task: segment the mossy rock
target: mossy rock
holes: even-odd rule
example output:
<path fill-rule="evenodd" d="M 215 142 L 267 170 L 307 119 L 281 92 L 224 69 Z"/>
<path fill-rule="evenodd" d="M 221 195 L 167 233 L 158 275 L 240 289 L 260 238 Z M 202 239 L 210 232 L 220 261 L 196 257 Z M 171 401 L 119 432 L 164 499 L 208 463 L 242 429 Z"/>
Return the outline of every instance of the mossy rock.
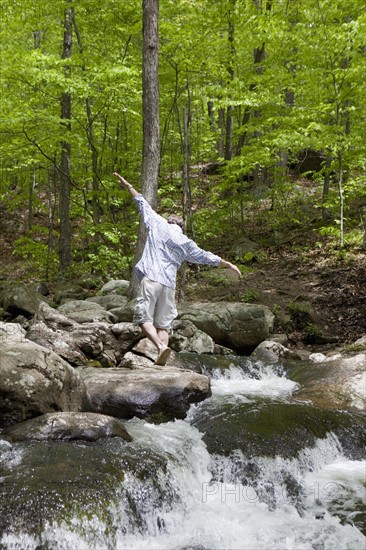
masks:
<path fill-rule="evenodd" d="M 123 531 L 125 527 L 120 523 L 121 519 L 116 517 L 114 511 L 120 504 L 122 499 L 126 514 L 126 522 L 133 520 L 134 524 L 143 528 L 144 518 L 140 517 L 136 500 L 140 498 L 134 491 L 136 483 L 143 482 L 154 492 L 169 503 L 169 499 L 174 497 L 156 476 L 156 470 L 166 470 L 166 458 L 138 446 L 133 447 L 119 439 L 103 440 L 96 443 L 74 442 L 37 442 L 16 444 L 6 453 L 17 458 L 1 464 L 0 474 L 3 481 L 0 487 L 0 532 L 26 533 L 40 542 L 38 548 L 42 547 L 42 534 L 46 524 L 52 526 L 63 525 L 77 533 L 83 530 L 83 521 L 101 521 L 106 529 L 113 533 L 117 528 Z M 135 480 L 134 484 L 124 483 L 127 472 L 129 481 Z"/>
<path fill-rule="evenodd" d="M 220 407 L 211 410 L 209 403 L 202 405 L 202 414 L 195 420 L 194 424 L 200 431 L 204 432 L 204 440 L 210 453 L 228 456 L 239 449 L 248 457 L 261 456 L 293 458 L 306 447 L 313 447 L 318 439 L 324 439 L 330 431 L 335 433 L 344 447 L 344 452 L 359 460 L 361 451 L 366 443 L 366 419 L 362 416 L 352 415 L 347 413 L 318 408 L 304 404 L 262 401 L 255 403 L 227 403 Z"/>

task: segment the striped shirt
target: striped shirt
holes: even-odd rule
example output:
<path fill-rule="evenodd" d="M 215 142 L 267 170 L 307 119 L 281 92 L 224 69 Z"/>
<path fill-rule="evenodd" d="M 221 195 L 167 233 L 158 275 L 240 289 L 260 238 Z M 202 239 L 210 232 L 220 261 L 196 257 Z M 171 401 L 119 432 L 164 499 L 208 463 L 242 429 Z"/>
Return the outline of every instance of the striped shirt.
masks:
<path fill-rule="evenodd" d="M 221 261 L 220 257 L 212 253 L 199 248 L 195 242 L 184 235 L 181 228 L 175 224 L 169 224 L 166 219 L 157 214 L 143 196 L 140 194 L 133 198 L 137 205 L 143 222 L 147 230 L 147 237 L 145 247 L 141 258 L 135 267 L 138 272 L 140 277 L 145 276 L 168 287 L 175 288 L 177 271 L 183 261 L 187 261 L 191 263 L 218 266 Z"/>

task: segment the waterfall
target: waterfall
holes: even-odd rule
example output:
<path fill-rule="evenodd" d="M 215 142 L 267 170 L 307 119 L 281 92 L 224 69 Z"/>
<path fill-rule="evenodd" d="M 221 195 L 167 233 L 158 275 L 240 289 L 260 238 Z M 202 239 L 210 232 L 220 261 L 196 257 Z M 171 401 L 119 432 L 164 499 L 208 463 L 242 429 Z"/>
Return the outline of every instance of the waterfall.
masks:
<path fill-rule="evenodd" d="M 127 445 L 116 439 L 105 443 L 99 461 L 104 461 L 112 452 L 117 467 L 124 469 L 125 477 L 109 490 L 114 495 L 109 503 L 87 513 L 74 510 L 72 514 L 54 521 L 45 521 L 40 532 L 31 534 L 14 527 L 5 531 L 0 539 L 0 547 L 5 549 L 108 550 L 122 549 L 231 550 L 365 550 L 366 537 L 361 531 L 361 515 L 365 508 L 365 461 L 352 459 L 347 456 L 338 437 L 332 432 L 315 439 L 312 445 L 305 444 L 291 457 L 278 455 L 272 456 L 249 453 L 246 446 L 241 444 L 224 455 L 218 449 L 209 451 L 204 434 L 195 425 L 198 418 L 208 419 L 212 411 L 216 410 L 225 434 L 225 416 L 228 403 L 239 412 L 261 400 L 268 402 L 289 399 L 296 386 L 281 370 L 254 364 L 250 366 L 234 364 L 223 371 L 216 369 L 211 370 L 213 395 L 208 401 L 192 407 L 187 419 L 156 425 L 134 418 L 125 424 L 134 441 Z M 28 449 L 19 444 L 10 445 L 3 442 L 1 481 L 27 460 Z M 80 452 L 100 449 L 101 443 L 77 448 Z M 76 443 L 68 443 L 75 450 Z"/>

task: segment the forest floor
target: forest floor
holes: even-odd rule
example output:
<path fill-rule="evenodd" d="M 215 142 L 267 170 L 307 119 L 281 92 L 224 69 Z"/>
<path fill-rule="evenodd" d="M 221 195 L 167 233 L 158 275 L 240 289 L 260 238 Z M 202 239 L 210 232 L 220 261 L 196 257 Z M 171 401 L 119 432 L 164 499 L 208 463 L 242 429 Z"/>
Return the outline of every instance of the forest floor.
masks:
<path fill-rule="evenodd" d="M 203 286 L 199 278 L 197 282 L 191 281 L 187 287 L 186 298 L 198 300 L 236 300 L 263 304 L 269 306 L 276 316 L 275 332 L 286 332 L 292 345 L 305 344 L 312 348 L 334 349 L 336 345 L 343 346 L 349 345 L 366 334 L 366 254 L 362 253 L 353 254 L 352 261 L 332 261 L 319 251 L 312 252 L 306 255 L 283 250 L 281 252 L 271 253 L 266 260 L 254 264 L 250 270 L 246 270 L 240 282 L 223 275 L 219 279 L 212 271 L 203 278 L 207 281 Z"/>

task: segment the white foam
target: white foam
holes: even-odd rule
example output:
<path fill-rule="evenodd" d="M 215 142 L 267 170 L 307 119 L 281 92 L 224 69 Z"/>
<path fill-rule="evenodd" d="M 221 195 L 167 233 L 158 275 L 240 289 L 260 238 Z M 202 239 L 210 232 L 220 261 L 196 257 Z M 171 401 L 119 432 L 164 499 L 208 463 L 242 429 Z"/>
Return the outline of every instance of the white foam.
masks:
<path fill-rule="evenodd" d="M 251 398 L 257 397 L 278 398 L 290 397 L 298 386 L 297 383 L 283 376 L 278 375 L 271 366 L 261 367 L 255 372 L 256 376 L 254 378 L 252 373 L 246 373 L 239 367 L 230 366 L 228 369 L 223 370 L 215 369 L 212 374 L 211 385 L 213 396 L 219 397 L 240 398 L 244 397 Z"/>

